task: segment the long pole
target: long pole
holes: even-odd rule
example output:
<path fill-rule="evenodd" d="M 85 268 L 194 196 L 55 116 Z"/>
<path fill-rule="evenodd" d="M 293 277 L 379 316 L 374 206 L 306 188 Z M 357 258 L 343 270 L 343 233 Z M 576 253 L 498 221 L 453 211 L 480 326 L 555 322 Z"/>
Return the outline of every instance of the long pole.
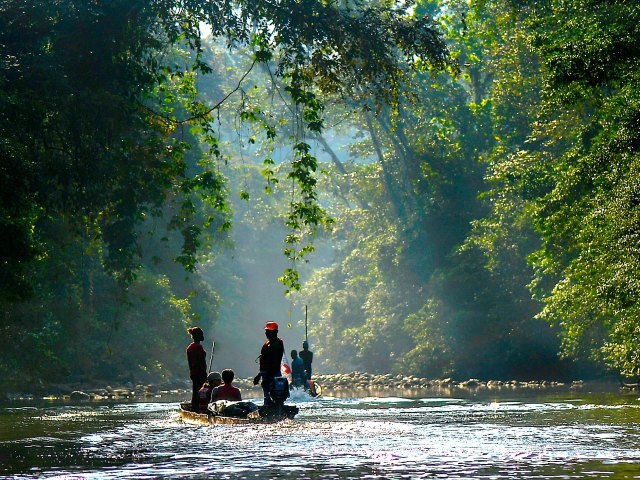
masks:
<path fill-rule="evenodd" d="M 213 356 L 215 347 L 215 341 L 213 338 L 212 340 L 211 354 L 210 358 L 209 367 L 208 373 L 211 373 Z"/>
<path fill-rule="evenodd" d="M 308 309 L 306 304 L 305 307 L 305 340 L 308 341 Z"/>

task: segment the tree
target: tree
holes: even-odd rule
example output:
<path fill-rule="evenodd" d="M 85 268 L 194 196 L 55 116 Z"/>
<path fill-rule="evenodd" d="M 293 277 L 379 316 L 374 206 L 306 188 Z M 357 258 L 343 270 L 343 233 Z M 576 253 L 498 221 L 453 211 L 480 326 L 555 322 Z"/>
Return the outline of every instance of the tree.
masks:
<path fill-rule="evenodd" d="M 366 209 L 335 208 L 337 252 L 335 264 L 323 270 L 309 283 L 309 301 L 320 320 L 314 333 L 325 338 L 317 353 L 329 359 L 333 368 L 357 367 L 379 371 L 391 370 L 433 376 L 500 378 L 563 377 L 569 368 L 555 357 L 559 345 L 552 328 L 534 317 L 540 306 L 525 288 L 533 274 L 524 257 L 538 245 L 529 223 L 513 221 L 522 211 L 500 210 L 500 221 L 488 216 L 490 204 L 478 196 L 488 187 L 483 178 L 490 159 L 501 157 L 508 148 L 519 149 L 530 131 L 528 118 L 540 96 L 535 77 L 528 76 L 539 66 L 511 24 L 511 8 L 475 11 L 466 1 L 419 2 L 415 12 L 436 15 L 443 28 L 453 56 L 460 64 L 460 75 L 415 75 L 414 82 L 420 86 L 417 103 L 399 103 L 400 116 L 382 109 L 377 116 L 365 115 L 359 124 L 370 140 L 359 142 L 357 152 L 374 153 L 379 163 L 375 166 L 356 168 L 349 172 L 350 186 L 358 190 Z M 477 233 L 469 239 L 472 223 Z M 369 181 L 384 188 L 370 188 Z M 518 205 L 511 196 L 509 206 Z M 505 174 L 515 173 L 505 166 Z"/>
<path fill-rule="evenodd" d="M 209 314 L 215 310 L 215 294 L 204 287 L 183 284 L 167 259 L 172 258 L 189 272 L 194 272 L 202 254 L 230 227 L 227 193 L 220 167 L 225 158 L 212 121 L 227 98 L 242 87 L 242 81 L 257 64 L 263 65 L 285 85 L 285 94 L 298 113 L 298 131 L 291 140 L 295 153 L 287 175 L 297 186 L 297 197 L 291 201 L 286 251 L 293 259 L 311 248 L 298 245 L 302 230 L 314 231 L 326 218 L 315 193 L 317 163 L 306 141 L 307 132 L 318 134 L 323 127 L 321 94 L 345 91 L 369 92 L 376 103 L 395 103 L 410 75 L 400 56 L 416 69 L 441 68 L 447 63 L 446 50 L 429 18 L 412 19 L 405 8 L 391 3 L 369 6 L 348 2 L 301 1 L 134 1 L 89 2 L 74 0 L 39 1 L 10 0 L 0 3 L 0 173 L 0 299 L 4 337 L 18 336 L 21 340 L 3 351 L 2 372 L 12 372 L 14 366 L 23 366 L 15 348 L 47 354 L 57 366 L 77 369 L 78 342 L 87 332 L 104 333 L 110 322 L 140 322 L 140 331 L 148 332 L 144 304 L 166 322 L 168 339 L 193 318 L 186 298 Z M 230 48 L 249 47 L 252 57 L 247 71 L 229 91 L 218 81 L 215 100 L 198 94 L 203 77 L 216 78 L 202 42 L 201 25 L 208 25 L 213 36 L 224 39 Z M 260 125 L 269 139 L 278 133 L 260 111 L 241 111 L 241 119 Z M 111 304 L 98 302 L 99 293 L 121 305 L 135 303 L 138 310 L 129 310 L 115 321 Z M 295 269 L 290 269 L 284 279 L 291 289 L 298 287 Z M 155 296 L 157 302 L 138 302 L 147 296 Z M 192 297 L 193 290 L 203 291 L 201 297 Z M 44 370 L 32 368 L 35 377 Z"/>
<path fill-rule="evenodd" d="M 625 375 L 635 375 L 639 370 L 635 343 L 637 324 L 637 241 L 637 210 L 634 198 L 637 170 L 637 70 L 638 47 L 636 42 L 640 9 L 635 2 L 617 1 L 605 3 L 586 0 L 574 2 L 481 2 L 491 7 L 507 8 L 517 23 L 531 54 L 539 60 L 540 68 L 535 76 L 540 86 L 540 99 L 529 103 L 532 120 L 523 131 L 525 140 L 515 150 L 505 138 L 503 152 L 495 157 L 495 218 L 504 214 L 506 205 L 517 205 L 520 214 L 511 217 L 514 224 L 525 224 L 529 219 L 541 241 L 529 258 L 535 270 L 532 284 L 533 292 L 545 304 L 540 316 L 562 331 L 564 355 L 601 361 Z"/>
<path fill-rule="evenodd" d="M 276 52 L 275 74 L 284 79 L 293 102 L 300 108 L 302 123 L 315 133 L 322 129 L 321 104 L 312 89 L 333 93 L 343 88 L 370 92 L 378 101 L 394 102 L 407 75 L 398 62 L 399 54 L 421 69 L 423 65 L 441 67 L 447 62 L 446 50 L 428 18 L 413 19 L 395 5 L 363 6 L 346 2 L 342 5 L 313 0 L 268 2 L 258 1 L 217 2 L 117 1 L 97 5 L 71 0 L 49 2 L 12 0 L 1 4 L 3 67 L 0 77 L 2 88 L 2 187 L 2 215 L 3 229 L 12 233 L 3 248 L 3 295 L 14 299 L 26 293 L 31 262 L 46 255 L 48 240 L 40 225 L 50 219 L 64 218 L 78 234 L 87 235 L 104 245 L 104 267 L 126 284 L 132 280 L 139 265 L 139 243 L 135 229 L 146 215 L 157 215 L 168 198 L 182 197 L 181 204 L 170 225 L 185 236 L 179 260 L 189 271 L 195 269 L 195 255 L 208 223 L 196 223 L 193 196 L 198 195 L 221 213 L 227 209 L 215 163 L 217 151 L 209 118 L 219 105 L 208 105 L 198 99 L 194 78 L 212 69 L 202 61 L 201 24 L 208 23 L 214 36 L 224 37 L 230 45 L 254 45 L 254 62 L 270 62 Z M 315 162 L 302 138 L 293 145 L 297 152 L 289 175 L 299 184 L 303 199 L 295 204 L 290 223 L 316 226 L 324 217 L 313 196 Z M 180 133 L 191 124 L 215 148 L 189 169 L 183 157 L 192 146 Z M 192 52 L 182 61 L 166 51 L 177 46 Z"/>

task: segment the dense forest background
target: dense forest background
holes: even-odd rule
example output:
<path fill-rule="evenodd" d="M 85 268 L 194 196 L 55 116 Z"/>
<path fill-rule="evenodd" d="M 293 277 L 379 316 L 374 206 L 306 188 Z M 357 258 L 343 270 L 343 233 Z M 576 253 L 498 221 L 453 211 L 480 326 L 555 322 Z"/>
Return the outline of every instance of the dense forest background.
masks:
<path fill-rule="evenodd" d="M 159 381 L 187 377 L 184 350 L 189 340 L 185 328 L 198 323 L 206 331 L 205 349 L 216 338 L 214 366 L 235 368 L 240 376 L 253 375 L 265 320 L 278 320 L 287 349 L 302 347 L 305 304 L 309 311 L 309 337 L 317 371 L 401 372 L 432 377 L 500 379 L 556 379 L 639 376 L 640 216 L 640 5 L 630 0 L 419 0 L 414 4 L 376 0 L 248 2 L 10 1 L 0 3 L 0 386 L 4 389 L 27 389 L 65 382 Z"/>

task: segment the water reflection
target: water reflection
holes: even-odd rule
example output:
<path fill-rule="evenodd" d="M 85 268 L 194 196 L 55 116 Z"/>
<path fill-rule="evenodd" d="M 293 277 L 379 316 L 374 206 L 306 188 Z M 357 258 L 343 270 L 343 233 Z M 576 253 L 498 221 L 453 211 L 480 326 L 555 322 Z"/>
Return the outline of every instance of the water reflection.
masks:
<path fill-rule="evenodd" d="M 635 396 L 609 395 L 585 396 L 550 395 L 497 397 L 431 398 L 334 396 L 314 400 L 297 391 L 292 398 L 301 409 L 296 419 L 268 425 L 187 425 L 179 419 L 176 402 L 90 405 L 86 404 L 6 407 L 0 410 L 0 476 L 15 478 L 319 478 L 530 478 L 632 478 L 640 473 L 640 404 Z"/>

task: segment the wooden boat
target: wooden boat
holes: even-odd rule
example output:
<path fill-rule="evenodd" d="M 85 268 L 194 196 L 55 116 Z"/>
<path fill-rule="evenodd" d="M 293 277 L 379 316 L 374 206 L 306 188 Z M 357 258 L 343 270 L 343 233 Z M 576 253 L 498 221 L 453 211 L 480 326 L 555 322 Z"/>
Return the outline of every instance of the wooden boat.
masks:
<path fill-rule="evenodd" d="M 265 406 L 256 407 L 256 410 L 249 413 L 245 416 L 229 416 L 217 413 L 210 408 L 206 413 L 196 412 L 191 411 L 191 402 L 186 401 L 180 403 L 180 416 L 183 421 L 205 424 L 242 424 L 265 423 L 271 423 L 281 421 L 287 419 L 293 419 L 299 410 L 297 406 L 289 405 Z"/>

